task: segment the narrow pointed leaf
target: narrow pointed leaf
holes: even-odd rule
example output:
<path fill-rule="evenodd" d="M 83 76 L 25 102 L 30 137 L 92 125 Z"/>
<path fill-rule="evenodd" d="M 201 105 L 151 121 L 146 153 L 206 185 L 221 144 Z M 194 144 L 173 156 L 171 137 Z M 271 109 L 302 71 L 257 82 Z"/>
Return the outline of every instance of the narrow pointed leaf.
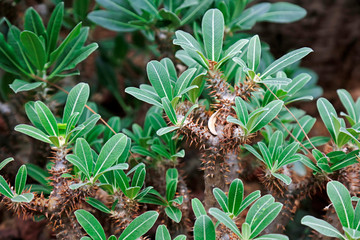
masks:
<path fill-rule="evenodd" d="M 149 211 L 145 213 L 134 219 L 122 233 L 119 238 L 118 240 L 133 240 L 138 238 L 145 234 L 154 224 L 157 219 L 159 214 L 157 212 L 153 211 Z"/>
<path fill-rule="evenodd" d="M 75 211 L 75 215 L 77 220 L 79 223 L 84 229 L 89 236 L 94 240 L 106 240 L 105 232 L 104 231 L 101 225 L 97 219 L 90 213 L 82 209 Z"/>
<path fill-rule="evenodd" d="M 15 181 L 15 189 L 17 194 L 21 194 L 23 191 L 25 187 L 27 178 L 27 169 L 25 165 L 22 165 L 19 169 L 16 176 Z"/>

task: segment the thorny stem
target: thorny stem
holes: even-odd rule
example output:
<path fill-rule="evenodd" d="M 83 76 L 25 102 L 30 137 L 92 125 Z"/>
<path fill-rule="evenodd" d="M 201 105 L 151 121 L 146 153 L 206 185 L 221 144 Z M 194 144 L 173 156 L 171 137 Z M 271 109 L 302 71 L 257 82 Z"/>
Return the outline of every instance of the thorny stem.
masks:
<path fill-rule="evenodd" d="M 46 83 L 62 91 L 67 94 L 69 94 L 69 92 L 64 89 L 56 84 L 44 79 L 35 75 L 30 76 L 36 79 Z M 115 134 L 117 133 L 108 125 L 108 123 L 101 117 L 100 117 L 100 121 L 107 127 Z M 85 105 L 86 108 L 94 114 L 97 114 L 92 108 L 87 105 Z"/>
<path fill-rule="evenodd" d="M 290 114 L 294 119 L 299 126 L 301 130 L 304 134 L 306 138 L 314 149 L 317 149 L 313 144 L 303 128 L 297 119 L 291 111 L 287 108 L 285 104 L 284 103 L 284 107 Z M 280 100 L 269 87 L 265 84 L 263 84 L 271 93 L 277 100 Z M 295 136 L 291 136 L 298 142 L 299 142 L 298 140 L 293 137 Z"/>

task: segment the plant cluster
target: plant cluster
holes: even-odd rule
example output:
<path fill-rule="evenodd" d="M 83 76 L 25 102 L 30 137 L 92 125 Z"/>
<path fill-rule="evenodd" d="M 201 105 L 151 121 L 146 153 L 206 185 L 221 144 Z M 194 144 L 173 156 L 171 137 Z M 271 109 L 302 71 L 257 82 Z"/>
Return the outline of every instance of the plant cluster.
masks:
<path fill-rule="evenodd" d="M 317 107 L 321 118 L 331 137 L 308 135 L 317 120 L 302 110 L 288 105 L 295 102 L 310 101 L 321 96 L 321 89 L 316 86 L 316 77 L 312 71 L 299 66 L 299 61 L 313 51 L 305 47 L 290 52 L 275 60 L 271 54 L 268 45 L 260 40 L 260 36 L 244 33 L 258 22 L 289 23 L 303 18 L 307 12 L 300 7 L 286 2 L 250 4 L 253 1 L 219 0 L 163 0 L 97 0 L 95 4 L 90 1 L 74 1 L 71 9 L 65 9 L 62 1 L 53 10 L 46 28 L 40 15 L 31 7 L 25 12 L 23 32 L 4 18 L 3 24 L 7 26 L 7 35 L 0 33 L 0 67 L 4 72 L 2 82 L 14 81 L 8 87 L 26 99 L 24 109 L 30 124 L 18 124 L 14 130 L 42 142 L 51 148 L 47 153 L 51 160 L 41 167 L 27 162 L 18 169 L 13 186 L 0 175 L 0 191 L 3 204 L 20 216 L 46 219 L 58 239 L 133 240 L 152 235 L 156 240 L 187 239 L 203 240 L 228 239 L 287 240 L 283 230 L 299 207 L 299 202 L 325 188 L 339 221 L 338 229 L 323 220 L 310 216 L 303 217 L 301 223 L 326 236 L 351 240 L 360 239 L 359 169 L 360 100 L 355 101 L 346 90 L 338 90 L 339 97 L 346 111 L 339 116 L 330 102 L 324 98 L 317 99 Z M 112 93 L 126 115 L 122 118 L 112 115 L 101 106 L 89 100 L 94 94 L 87 83 L 80 82 L 71 88 L 63 85 L 81 73 L 75 68 L 99 47 L 97 43 L 86 44 L 96 24 L 120 33 L 115 39 L 100 42 L 100 55 L 96 61 L 100 84 Z M 129 56 L 128 49 L 140 47 L 136 40 L 139 35 L 146 39 L 144 55 L 153 59 L 146 64 L 146 82 L 126 84 L 127 97 L 119 93 L 115 71 Z M 185 178 L 185 155 L 191 147 L 199 154 L 204 178 L 204 196 L 196 198 L 190 191 L 191 187 Z M 141 101 L 151 105 L 145 116 L 143 125 L 135 124 L 136 115 L 141 113 Z M 263 186 L 260 190 L 250 191 L 246 186 L 250 178 Z M 58 38 L 63 26 L 71 29 L 60 43 Z M 0 163 L 0 170 L 14 160 L 8 157 Z M 132 37 L 133 41 L 125 41 L 124 34 Z M 34 181 L 27 185 L 28 174 Z M 8 98 L 6 91 L 2 91 L 3 98 Z M 125 68 L 116 73 L 125 73 Z"/>

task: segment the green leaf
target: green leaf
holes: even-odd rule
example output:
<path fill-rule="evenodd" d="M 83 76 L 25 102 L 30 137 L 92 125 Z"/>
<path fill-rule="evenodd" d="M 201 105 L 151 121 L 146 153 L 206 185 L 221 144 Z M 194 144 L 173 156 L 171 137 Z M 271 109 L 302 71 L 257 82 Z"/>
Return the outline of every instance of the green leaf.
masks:
<path fill-rule="evenodd" d="M 69 43 L 78 36 L 79 36 L 81 29 L 82 22 L 81 24 L 81 22 L 77 24 L 67 36 L 64 41 L 60 44 L 58 48 L 51 53 L 50 58 L 50 65 L 52 65 L 59 57 L 64 51 L 67 46 L 68 48 Z"/>
<path fill-rule="evenodd" d="M 177 96 L 185 89 L 189 86 L 190 83 L 193 78 L 194 73 L 196 72 L 196 68 L 189 68 L 181 74 L 178 80 L 176 81 L 175 86 L 174 95 Z"/>
<path fill-rule="evenodd" d="M 236 97 L 235 100 L 235 107 L 234 109 L 239 119 L 243 124 L 244 125 L 246 125 L 248 121 L 249 115 L 248 117 L 248 112 L 247 107 L 244 101 L 244 100 L 239 97 Z"/>
<path fill-rule="evenodd" d="M 144 185 L 145 177 L 146 173 L 145 166 L 144 164 L 140 164 L 141 166 L 137 168 L 134 174 L 131 184 L 132 187 L 138 186 L 140 189 Z"/>
<path fill-rule="evenodd" d="M 0 163 L 0 170 L 4 168 L 6 165 L 12 161 L 14 161 L 14 158 L 10 157 L 8 158 L 7 158 Z"/>
<path fill-rule="evenodd" d="M 20 124 L 15 127 L 15 131 L 17 131 L 27 135 L 36 139 L 44 142 L 47 143 L 51 144 L 51 142 L 46 134 L 34 127 L 29 125 L 24 124 Z"/>
<path fill-rule="evenodd" d="M 170 206 L 165 208 L 165 212 L 168 217 L 177 223 L 179 223 L 181 220 L 182 216 L 182 212 L 177 208 L 173 206 Z"/>
<path fill-rule="evenodd" d="M 292 96 L 303 88 L 311 79 L 311 75 L 310 75 L 306 73 L 301 73 L 295 77 L 291 83 L 283 87 L 284 90 L 287 91 L 289 96 Z"/>
<path fill-rule="evenodd" d="M 27 169 L 25 165 L 22 165 L 19 169 L 16 176 L 15 183 L 15 187 L 16 193 L 20 195 L 23 191 L 25 187 L 27 178 Z"/>
<path fill-rule="evenodd" d="M 200 16 L 207 10 L 205 9 L 209 9 L 210 5 L 212 4 L 213 0 L 202 0 L 197 4 L 187 9 L 187 10 L 184 14 L 181 21 L 181 25 L 184 25 L 192 21 L 199 16 Z"/>
<path fill-rule="evenodd" d="M 289 185 L 292 181 L 292 179 L 288 176 L 284 174 L 272 173 L 272 175 L 283 182 L 287 185 Z"/>
<path fill-rule="evenodd" d="M 127 143 L 127 137 L 123 134 L 119 133 L 110 138 L 108 142 L 107 141 L 101 150 L 95 166 L 94 172 L 94 176 L 96 176 L 100 173 L 113 165 L 123 153 Z"/>
<path fill-rule="evenodd" d="M 287 78 L 268 78 L 258 82 L 259 83 L 269 85 L 289 85 L 287 84 L 291 83 L 291 79 Z"/>
<path fill-rule="evenodd" d="M 25 21 L 24 26 L 25 30 L 26 30 L 30 31 L 39 36 L 42 35 L 46 35 L 46 31 L 41 18 L 39 14 L 31 7 L 27 9 L 27 10 L 25 13 Z"/>
<path fill-rule="evenodd" d="M 160 98 L 167 97 L 170 102 L 172 99 L 172 87 L 171 85 L 169 76 L 165 68 L 160 62 L 153 60 L 154 61 L 150 61 L 147 65 L 147 74 L 150 82 L 154 88 L 156 92 Z"/>
<path fill-rule="evenodd" d="M 334 227 L 325 221 L 311 216 L 306 216 L 301 219 L 301 223 L 313 229 L 326 236 L 339 238 L 341 239 L 345 239 L 345 237 L 341 235 L 341 233 Z"/>
<path fill-rule="evenodd" d="M 154 96 L 148 94 L 143 90 L 133 87 L 129 87 L 125 89 L 125 92 L 131 95 L 140 100 L 150 104 L 156 106 L 160 108 L 162 108 L 162 105 L 159 100 L 157 96 L 156 97 L 152 97 Z"/>
<path fill-rule="evenodd" d="M 178 235 L 178 236 L 173 239 L 175 240 L 186 240 L 187 239 L 185 235 Z"/>
<path fill-rule="evenodd" d="M 116 133 L 120 132 L 121 128 L 121 121 L 120 117 L 114 116 L 108 120 L 108 124 Z M 104 138 L 103 136 L 104 142 L 105 142 L 109 140 L 114 134 L 111 130 L 111 129 L 107 127 L 104 131 Z"/>
<path fill-rule="evenodd" d="M 131 240 L 136 239 L 143 235 L 153 226 L 157 219 L 159 214 L 155 211 L 148 211 L 133 220 L 128 226 L 122 233 L 119 238 L 119 240 Z"/>
<path fill-rule="evenodd" d="M 194 240 L 215 240 L 216 238 L 216 234 L 214 225 L 211 219 L 211 218 L 206 215 L 203 215 L 196 219 L 194 226 Z"/>
<path fill-rule="evenodd" d="M 321 118 L 329 132 L 334 141 L 336 142 L 337 138 L 335 125 L 332 115 L 337 116 L 336 112 L 334 108 L 330 102 L 327 99 L 323 98 L 319 98 L 317 102 L 317 107 L 320 114 Z"/>
<path fill-rule="evenodd" d="M 351 197 L 348 190 L 340 182 L 334 181 L 332 181 L 327 184 L 327 193 L 334 207 L 338 217 L 343 227 L 346 227 L 351 228 L 354 217 L 354 210 L 352 206 L 351 199 Z"/>
<path fill-rule="evenodd" d="M 171 240 L 171 237 L 169 232 L 165 225 L 161 225 L 157 227 L 156 233 L 155 240 Z"/>
<path fill-rule="evenodd" d="M 287 236 L 279 234 L 266 234 L 268 235 L 264 235 L 254 239 L 255 240 L 289 240 L 289 238 Z"/>
<path fill-rule="evenodd" d="M 50 174 L 45 170 L 36 165 L 32 164 L 28 164 L 26 165 L 27 167 L 28 175 L 35 180 L 45 186 L 46 186 L 49 184 L 49 180 Z"/>
<path fill-rule="evenodd" d="M 70 162 L 72 164 L 79 168 L 79 170 L 85 174 L 90 181 L 90 175 L 86 166 L 86 163 L 81 160 L 78 156 L 72 154 L 68 154 L 67 156 L 66 154 L 66 160 Z"/>
<path fill-rule="evenodd" d="M 343 89 L 340 89 L 336 91 L 342 103 L 350 117 L 355 121 L 353 122 L 358 122 L 358 117 L 355 106 L 355 103 L 349 92 Z"/>
<path fill-rule="evenodd" d="M 80 83 L 73 87 L 69 93 L 64 110 L 62 122 L 67 123 L 70 117 L 73 113 L 78 112 L 80 116 L 81 115 L 89 97 L 90 91 L 89 85 L 85 83 Z M 75 125 L 77 122 L 76 120 L 73 124 Z"/>
<path fill-rule="evenodd" d="M 180 128 L 181 127 L 175 126 L 170 126 L 168 127 L 164 127 L 159 129 L 156 133 L 158 136 L 161 136 L 174 131 Z"/>
<path fill-rule="evenodd" d="M 105 232 L 104 231 L 101 225 L 97 219 L 90 213 L 85 210 L 81 209 L 74 212 L 77 220 L 79 223 L 84 229 L 89 236 L 94 240 L 106 240 Z"/>
<path fill-rule="evenodd" d="M 249 194 L 243 201 L 239 210 L 235 215 L 236 216 L 237 216 L 245 209 L 256 200 L 261 196 L 260 191 L 258 190 L 256 191 L 255 191 Z"/>
<path fill-rule="evenodd" d="M 244 188 L 242 181 L 239 179 L 234 179 L 231 184 L 229 189 L 228 198 L 228 205 L 230 213 L 234 214 L 235 215 L 239 210 L 242 203 L 243 198 Z"/>
<path fill-rule="evenodd" d="M 34 197 L 34 194 L 32 193 L 23 193 L 25 194 L 18 195 L 12 198 L 11 199 L 12 202 L 23 202 L 30 203 Z"/>
<path fill-rule="evenodd" d="M 111 214 L 111 210 L 103 203 L 99 200 L 91 197 L 90 197 L 85 201 L 93 207 L 105 213 Z"/>
<path fill-rule="evenodd" d="M 44 128 L 50 136 L 58 136 L 59 134 L 58 128 L 56 120 L 54 116 L 50 110 L 43 102 L 38 101 L 36 102 L 35 103 L 35 108 L 41 122 Z"/>
<path fill-rule="evenodd" d="M 230 211 L 228 205 L 228 198 L 224 192 L 222 190 L 218 188 L 214 188 L 213 190 L 213 194 L 215 198 L 224 212 L 229 213 Z"/>
<path fill-rule="evenodd" d="M 268 109 L 261 114 L 259 116 L 257 119 L 257 123 L 255 123 L 255 125 L 251 127 L 250 132 L 255 132 L 259 130 L 263 127 L 269 123 L 278 115 L 281 110 L 283 105 L 283 101 L 279 100 L 276 100 L 271 102 L 264 107 Z"/>
<path fill-rule="evenodd" d="M 343 230 L 353 239 L 359 239 L 360 237 L 360 231 L 355 230 L 355 229 L 343 227 Z"/>
<path fill-rule="evenodd" d="M 46 132 L 41 123 L 40 119 L 37 114 L 35 107 L 35 103 L 32 101 L 30 101 L 25 104 L 25 108 L 26 114 L 33 125 L 38 129 L 44 132 Z"/>
<path fill-rule="evenodd" d="M 258 20 L 258 21 L 262 21 L 278 23 L 289 23 L 302 19 L 306 14 L 306 10 L 299 6 L 291 3 L 283 2 L 278 2 L 280 3 L 275 3 L 271 4 L 269 11 L 262 15 Z"/>
<path fill-rule="evenodd" d="M 42 85 L 44 83 L 40 82 L 37 82 L 31 83 L 24 81 L 23 80 L 15 79 L 13 83 L 9 85 L 12 90 L 16 93 L 24 91 L 29 91 L 34 89 Z"/>
<path fill-rule="evenodd" d="M 13 198 L 14 196 L 14 195 L 11 190 L 8 184 L 5 179 L 1 176 L 0 177 L 0 193 L 9 198 Z"/>
<path fill-rule="evenodd" d="M 164 108 L 166 114 L 170 121 L 175 125 L 177 124 L 177 117 L 175 111 L 168 98 L 165 97 L 161 99 L 163 108 Z"/>
<path fill-rule="evenodd" d="M 20 40 L 25 50 L 25 53 L 28 57 L 31 63 L 39 70 L 43 70 L 46 62 L 47 57 L 44 46 L 40 39 L 39 38 L 35 33 L 28 31 L 23 31 L 20 35 Z"/>
<path fill-rule="evenodd" d="M 202 33 L 204 41 L 204 45 L 207 56 L 207 58 L 213 61 L 218 61 L 222 50 L 224 31 L 224 20 L 223 15 L 220 10 L 216 9 L 209 9 L 205 14 L 202 21 Z"/>
<path fill-rule="evenodd" d="M 81 124 L 82 128 L 74 133 L 74 135 L 72 135 L 71 140 L 68 142 L 70 143 L 78 137 L 84 136 L 86 134 L 92 130 L 97 122 L 100 118 L 100 115 L 96 114 L 94 114 L 86 120 L 86 121 Z"/>
<path fill-rule="evenodd" d="M 203 215 L 206 215 L 206 211 L 203 205 L 199 199 L 198 198 L 194 198 L 191 200 L 192 208 L 196 218 L 198 218 Z"/>
<path fill-rule="evenodd" d="M 230 218 L 230 217 L 220 210 L 216 208 L 210 208 L 209 213 L 212 215 L 219 221 L 232 231 L 238 236 L 241 238 L 242 238 L 242 236 L 239 230 L 236 225 Z"/>
<path fill-rule="evenodd" d="M 275 61 L 266 68 L 260 77 L 261 79 L 265 79 L 266 77 L 271 75 L 288 66 L 301 59 L 313 51 L 312 49 L 305 47 L 304 48 L 298 49 L 291 52 L 283 56 Z"/>
<path fill-rule="evenodd" d="M 90 146 L 86 140 L 82 138 L 80 138 L 76 140 L 75 149 L 75 151 L 74 151 L 79 159 L 80 159 L 84 169 L 82 170 L 86 172 L 83 172 L 88 176 L 89 180 L 92 173 L 93 167 L 93 158 Z"/>
<path fill-rule="evenodd" d="M 48 40 L 48 42 L 47 47 L 48 45 L 47 53 L 50 54 L 56 47 L 59 34 L 62 24 L 64 12 L 64 2 L 59 2 L 61 3 L 57 4 L 51 15 L 50 19 L 47 26 Z"/>
<path fill-rule="evenodd" d="M 258 35 L 254 35 L 250 40 L 248 48 L 247 57 L 247 66 L 252 70 L 255 72 L 260 62 L 261 56 L 261 45 L 260 40 Z"/>

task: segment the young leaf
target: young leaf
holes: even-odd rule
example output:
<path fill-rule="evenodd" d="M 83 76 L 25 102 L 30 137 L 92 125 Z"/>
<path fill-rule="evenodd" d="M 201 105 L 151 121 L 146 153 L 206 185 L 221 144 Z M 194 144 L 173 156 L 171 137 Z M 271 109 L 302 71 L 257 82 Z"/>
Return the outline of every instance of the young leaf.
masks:
<path fill-rule="evenodd" d="M 34 127 L 29 125 L 24 124 L 20 124 L 15 127 L 15 131 L 17 131 L 27 135 L 36 139 L 44 142 L 47 143 L 51 144 L 51 142 L 46 134 Z"/>
<path fill-rule="evenodd" d="M 48 107 L 43 103 L 39 101 L 35 102 L 35 108 L 41 122 L 44 128 L 50 136 L 57 136 L 60 134 L 59 133 L 56 120 L 54 116 Z"/>
<path fill-rule="evenodd" d="M 260 40 L 258 35 L 254 35 L 250 40 L 248 48 L 247 57 L 247 64 L 251 70 L 252 70 L 255 72 L 260 62 L 261 56 L 261 45 Z"/>
<path fill-rule="evenodd" d="M 322 234 L 329 237 L 333 237 L 343 239 L 345 239 L 345 237 L 334 227 L 325 221 L 311 216 L 306 216 L 302 218 L 301 221 L 302 224 L 310 227 Z"/>
<path fill-rule="evenodd" d="M 20 35 L 20 40 L 22 44 L 25 49 L 25 53 L 28 57 L 31 63 L 40 71 L 44 69 L 44 66 L 46 62 L 47 57 L 44 46 L 40 39 L 39 38 L 35 33 L 28 31 L 23 31 Z"/>
<path fill-rule="evenodd" d="M 21 194 L 23 191 L 25 187 L 27 178 L 27 169 L 25 165 L 22 165 L 19 169 L 16 176 L 15 183 L 15 189 L 17 194 Z"/>
<path fill-rule="evenodd" d="M 161 225 L 157 227 L 156 233 L 155 240 L 171 240 L 171 237 L 169 232 L 165 225 Z"/>
<path fill-rule="evenodd" d="M 305 47 L 304 48 L 298 49 L 291 52 L 283 56 L 275 61 L 266 68 L 260 77 L 261 79 L 265 79 L 266 77 L 271 75 L 299 60 L 301 59 L 313 51 L 312 49 Z"/>
<path fill-rule="evenodd" d="M 90 213 L 82 209 L 75 211 L 75 215 L 77 220 L 79 223 L 84 229 L 89 236 L 94 240 L 106 240 L 105 232 L 104 231 L 101 225 L 97 219 Z"/>
<path fill-rule="evenodd" d="M 70 117 L 73 113 L 78 112 L 80 116 L 81 115 L 85 106 L 86 103 L 89 97 L 90 92 L 89 85 L 85 83 L 80 83 L 73 87 L 69 93 L 64 110 L 63 119 L 63 123 L 67 123 Z M 72 123 L 75 125 L 77 122 Z"/>
<path fill-rule="evenodd" d="M 211 218 L 206 215 L 202 215 L 196 219 L 194 226 L 194 240 L 215 240 L 216 238 L 216 234 L 214 225 L 211 219 Z"/>
<path fill-rule="evenodd" d="M 350 117 L 355 121 L 353 122 L 358 122 L 358 117 L 355 106 L 355 103 L 353 99 L 350 94 L 346 90 L 342 89 L 340 89 L 336 91 L 342 103 Z"/>
<path fill-rule="evenodd" d="M 177 124 L 177 117 L 175 111 L 168 98 L 165 97 L 161 99 L 163 108 L 164 108 L 166 114 L 170 121 L 175 125 Z"/>
<path fill-rule="evenodd" d="M 131 240 L 136 239 L 142 236 L 143 235 L 153 226 L 157 219 L 159 214 L 155 211 L 148 211 L 133 220 L 124 231 L 123 231 L 118 240 Z"/>
<path fill-rule="evenodd" d="M 8 184 L 5 179 L 1 176 L 0 177 L 0 193 L 9 198 L 13 198 L 14 196 L 14 195 L 11 190 Z"/>
<path fill-rule="evenodd" d="M 94 172 L 94 176 L 98 175 L 100 173 L 114 164 L 123 153 L 127 143 L 127 137 L 123 134 L 119 133 L 110 138 L 108 142 L 106 143 L 105 144 L 101 150 L 95 166 Z"/>
<path fill-rule="evenodd" d="M 213 61 L 218 61 L 222 50 L 224 31 L 224 19 L 223 15 L 220 10 L 216 9 L 209 9 L 205 14 L 202 21 L 202 32 L 204 40 L 204 45 L 207 56 L 207 58 Z"/>
<path fill-rule="evenodd" d="M 220 189 L 218 188 L 214 188 L 213 190 L 213 194 L 215 198 L 223 210 L 223 211 L 227 213 L 231 211 L 229 211 L 228 202 L 228 198 L 224 192 Z"/>

